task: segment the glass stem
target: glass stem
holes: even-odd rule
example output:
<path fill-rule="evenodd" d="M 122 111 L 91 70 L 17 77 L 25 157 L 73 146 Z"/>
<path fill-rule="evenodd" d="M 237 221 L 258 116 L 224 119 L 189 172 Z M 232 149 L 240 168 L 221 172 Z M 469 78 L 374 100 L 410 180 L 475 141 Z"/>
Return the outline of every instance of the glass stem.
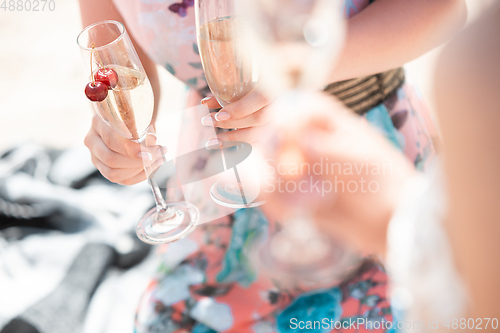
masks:
<path fill-rule="evenodd" d="M 150 178 L 148 180 L 152 190 L 156 205 L 158 211 L 163 211 L 167 209 L 167 205 L 166 202 L 161 194 L 161 191 L 157 183 L 154 179 Z"/>
<path fill-rule="evenodd" d="M 235 166 L 233 166 L 233 170 L 237 181 L 237 185 L 241 194 L 244 205 L 246 206 L 248 205 L 243 189 L 239 175 L 235 164 Z M 221 153 L 223 162 L 224 170 L 227 170 L 225 152 L 224 154 L 224 149 L 222 146 Z M 239 152 L 239 145 L 236 146 L 236 151 Z M 234 131 L 238 129 L 236 128 L 232 129 L 228 130 L 230 131 Z"/>
<path fill-rule="evenodd" d="M 148 182 L 152 190 L 158 214 L 157 220 L 153 223 L 162 222 L 175 216 L 176 214 L 174 210 L 168 207 L 166 202 L 161 193 L 160 187 L 154 178 L 151 174 L 148 175 L 151 171 L 150 169 L 149 172 L 145 166 L 144 169 L 148 177 Z M 146 142 L 146 138 L 147 134 L 137 140 L 131 140 L 137 142 L 144 147 L 148 148 Z"/>
<path fill-rule="evenodd" d="M 168 207 L 166 202 L 161 194 L 160 188 L 155 180 L 149 177 L 148 181 L 151 187 L 155 201 L 158 215 L 153 224 L 163 222 L 176 216 L 176 211 L 170 207 Z"/>
<path fill-rule="evenodd" d="M 243 201 L 244 205 L 247 206 L 247 201 L 243 190 L 243 186 L 242 186 L 240 178 L 237 170 L 236 165 L 233 167 L 236 178 L 240 191 Z M 236 146 L 236 151 L 239 152 L 239 145 Z M 235 128 L 234 130 L 236 130 Z"/>
<path fill-rule="evenodd" d="M 233 168 L 237 182 L 237 185 L 239 189 L 240 193 L 241 194 L 244 205 L 247 206 L 247 201 L 243 190 L 243 186 L 242 186 L 241 182 L 236 166 L 233 167 Z"/>

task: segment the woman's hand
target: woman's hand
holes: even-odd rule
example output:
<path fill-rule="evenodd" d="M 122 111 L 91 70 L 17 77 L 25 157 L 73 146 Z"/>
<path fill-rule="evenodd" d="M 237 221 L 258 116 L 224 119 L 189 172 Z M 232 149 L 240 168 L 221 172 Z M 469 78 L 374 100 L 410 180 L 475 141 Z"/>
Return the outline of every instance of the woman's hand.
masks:
<path fill-rule="evenodd" d="M 124 185 L 130 185 L 138 183 L 146 179 L 146 175 L 144 171 L 144 164 L 154 164 L 160 159 L 165 151 L 163 147 L 155 146 L 153 142 L 150 147 L 141 149 L 141 145 L 130 140 L 124 138 L 106 124 L 96 113 L 93 117 L 91 127 L 85 138 L 84 142 L 90 151 L 92 161 L 96 168 L 100 171 L 103 176 L 112 182 Z"/>
<path fill-rule="evenodd" d="M 414 173 L 414 169 L 402 154 L 397 150 L 363 118 L 355 115 L 341 104 L 326 96 L 318 96 L 325 99 L 325 104 L 319 109 L 303 110 L 295 120 L 284 124 L 273 130 L 271 140 L 264 148 L 275 147 L 274 151 L 267 155 L 266 168 L 261 189 L 268 203 L 262 207 L 271 218 L 284 222 L 302 210 L 315 219 L 320 230 L 370 251 L 384 254 L 387 227 L 396 205 L 399 192 L 406 180 Z"/>
<path fill-rule="evenodd" d="M 209 114 L 202 119 L 202 124 L 206 126 L 213 126 L 226 129 L 238 129 L 236 130 L 219 134 L 217 138 L 213 138 L 209 142 L 217 139 L 221 141 L 239 141 L 251 143 L 257 141 L 260 137 L 262 132 L 271 119 L 269 108 L 265 107 L 272 101 L 270 99 L 258 91 L 254 90 L 239 100 L 224 107 L 218 112 L 214 114 Z M 201 103 L 206 105 L 212 109 L 217 109 L 221 107 L 214 96 L 202 100 Z"/>

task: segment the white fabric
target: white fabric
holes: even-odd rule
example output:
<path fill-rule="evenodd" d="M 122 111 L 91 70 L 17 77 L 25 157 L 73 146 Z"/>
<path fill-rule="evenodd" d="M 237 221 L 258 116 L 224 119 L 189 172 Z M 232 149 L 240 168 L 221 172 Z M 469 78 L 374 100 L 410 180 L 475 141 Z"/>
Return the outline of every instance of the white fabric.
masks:
<path fill-rule="evenodd" d="M 403 322 L 423 321 L 423 330 L 414 327 L 406 331 L 417 332 L 430 330 L 428 324 L 439 320 L 439 327 L 442 328 L 447 319 L 459 318 L 464 313 L 466 305 L 466 294 L 459 275 L 454 266 L 453 258 L 446 232 L 443 225 L 446 209 L 446 201 L 441 178 L 436 172 L 433 176 L 418 175 L 408 180 L 402 191 L 398 207 L 389 225 L 388 236 L 387 268 L 390 275 L 391 287 L 391 301 L 394 312 L 403 314 Z"/>

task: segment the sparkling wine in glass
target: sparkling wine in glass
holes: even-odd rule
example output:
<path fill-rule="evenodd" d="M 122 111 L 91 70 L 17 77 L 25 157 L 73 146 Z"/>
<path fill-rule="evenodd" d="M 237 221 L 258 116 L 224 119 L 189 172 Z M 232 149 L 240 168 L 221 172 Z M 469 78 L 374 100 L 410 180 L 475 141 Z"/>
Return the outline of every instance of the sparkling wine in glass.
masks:
<path fill-rule="evenodd" d="M 245 16 L 241 14 L 242 0 L 195 0 L 195 7 L 197 34 L 199 50 L 206 79 L 211 90 L 222 107 L 235 102 L 245 96 L 255 88 L 259 78 L 259 71 L 253 51 L 245 36 L 248 25 Z M 247 208 L 261 205 L 264 202 L 249 196 L 250 189 L 244 186 L 236 166 L 233 167 L 236 182 L 233 178 L 222 177 L 210 188 L 210 195 L 214 201 L 223 206 L 233 208 Z"/>
<path fill-rule="evenodd" d="M 252 52 L 245 40 L 241 35 L 243 30 L 244 19 L 229 15 L 228 16 L 212 18 L 201 24 L 198 30 L 199 49 L 205 74 L 209 87 L 221 106 L 225 106 L 239 100 L 253 90 L 258 80 L 258 76 L 252 56 Z M 212 2 L 229 3 L 226 1 L 216 1 Z M 205 0 L 205 5 L 211 2 Z"/>
<path fill-rule="evenodd" d="M 143 151 L 147 152 L 156 157 L 163 147 L 157 145 L 150 130 L 154 107 L 154 96 L 150 82 L 123 24 L 119 22 L 109 20 L 95 23 L 85 28 L 78 36 L 77 42 L 88 65 L 89 82 L 85 90 L 86 95 L 92 102 L 94 109 L 104 122 L 124 137 L 140 144 Z M 198 209 L 190 203 L 184 201 L 176 202 L 166 202 L 153 175 L 164 162 L 163 157 L 144 166 L 148 177 L 156 203 L 156 207 L 147 212 L 137 225 L 136 232 L 139 238 L 146 243 L 155 244 L 173 242 L 183 237 L 193 230 L 199 217 Z"/>
<path fill-rule="evenodd" d="M 254 0 L 245 2 L 244 10 L 249 18 L 248 37 L 253 45 L 254 53 L 261 67 L 259 87 L 273 96 L 277 96 L 284 92 L 298 90 L 319 90 L 328 83 L 328 77 L 334 68 L 345 37 L 345 24 L 341 9 L 342 1 L 334 0 Z"/>
<path fill-rule="evenodd" d="M 327 84 L 342 46 L 345 30 L 345 24 L 341 10 L 341 1 L 335 0 L 253 0 L 245 2 L 245 11 L 250 19 L 249 38 L 261 68 L 258 88 L 273 96 L 277 96 L 269 107 L 276 119 L 276 123 L 297 122 L 303 113 L 316 108 L 329 108 L 321 101 L 326 100 L 319 91 Z M 260 263 L 264 271 L 278 279 L 294 282 L 306 281 L 310 283 L 339 279 L 358 261 L 358 256 L 338 241 L 316 229 L 312 214 L 301 207 L 308 207 L 307 200 L 313 200 L 314 193 L 300 193 L 300 199 L 288 193 L 283 193 L 289 196 L 291 210 L 283 213 L 283 229 L 268 238 L 258 255 Z M 273 137 L 269 142 L 273 143 L 261 148 L 278 161 L 281 155 L 298 157 L 292 162 L 300 165 L 302 159 L 299 147 L 279 148 L 279 137 Z"/>

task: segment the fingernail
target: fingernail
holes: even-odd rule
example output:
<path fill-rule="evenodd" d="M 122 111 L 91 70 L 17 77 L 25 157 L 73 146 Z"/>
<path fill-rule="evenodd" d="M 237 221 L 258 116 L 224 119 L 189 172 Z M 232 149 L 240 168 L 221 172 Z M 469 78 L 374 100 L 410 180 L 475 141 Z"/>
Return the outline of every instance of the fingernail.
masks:
<path fill-rule="evenodd" d="M 206 104 L 211 98 L 212 97 L 208 96 L 202 99 L 201 100 L 201 104 Z"/>
<path fill-rule="evenodd" d="M 205 147 L 208 149 L 213 149 L 220 148 L 222 145 L 221 141 L 219 139 L 215 138 L 216 139 L 211 139 L 205 143 Z"/>
<path fill-rule="evenodd" d="M 230 119 L 230 117 L 231 117 L 229 113 L 224 111 L 222 111 L 215 114 L 215 119 L 218 121 L 222 121 Z"/>
<path fill-rule="evenodd" d="M 209 115 L 206 116 L 201 119 L 201 121 L 202 125 L 207 126 L 213 126 L 214 122 L 212 117 Z"/>
<path fill-rule="evenodd" d="M 165 155 L 167 151 L 167 149 L 165 147 L 161 146 L 155 151 L 155 157 L 158 158 L 159 158 Z"/>
<path fill-rule="evenodd" d="M 152 160 L 152 155 L 148 152 L 139 152 L 137 156 L 143 160 L 150 161 Z"/>

